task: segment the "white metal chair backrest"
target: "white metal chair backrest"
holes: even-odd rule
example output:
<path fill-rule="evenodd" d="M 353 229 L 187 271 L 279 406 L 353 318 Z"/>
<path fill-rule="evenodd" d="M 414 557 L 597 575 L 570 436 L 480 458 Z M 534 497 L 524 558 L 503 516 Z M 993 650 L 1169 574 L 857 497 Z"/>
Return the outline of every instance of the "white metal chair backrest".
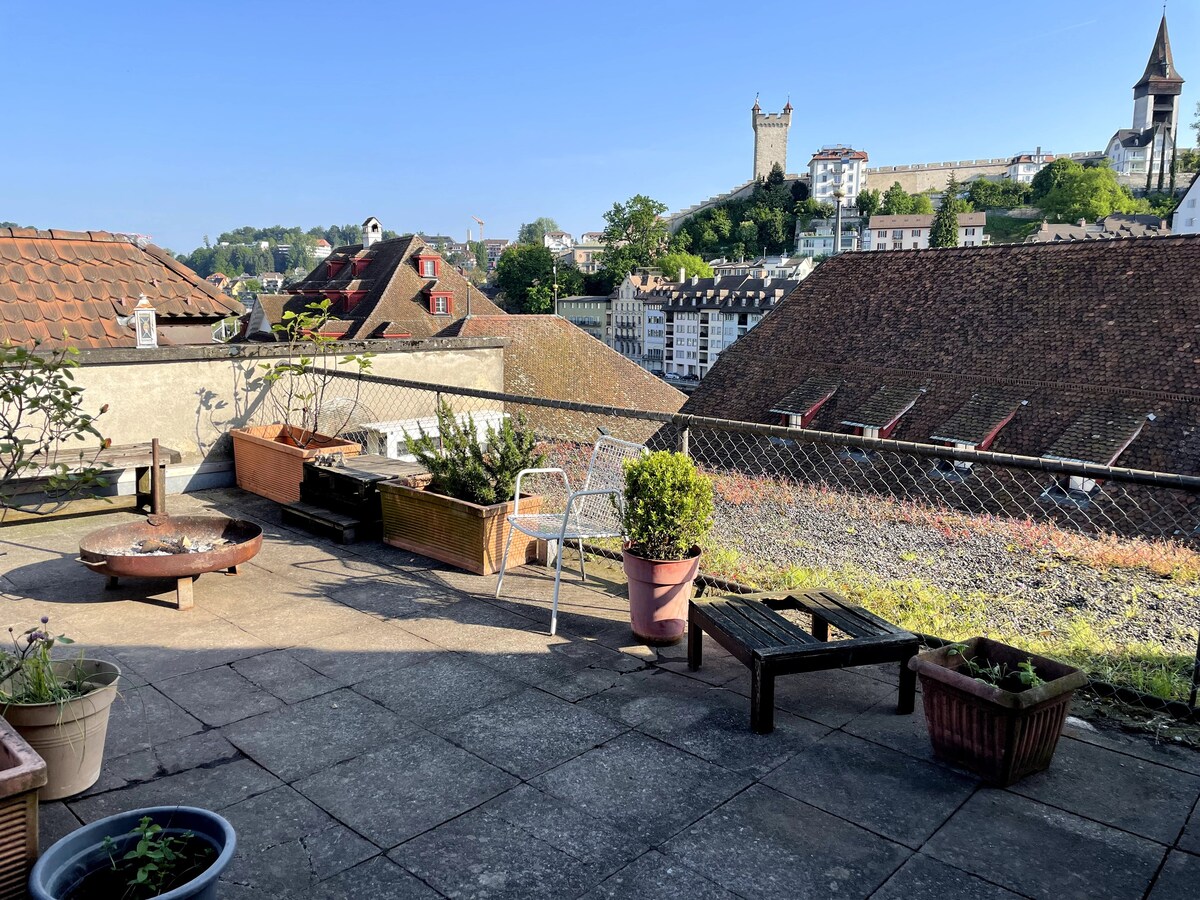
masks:
<path fill-rule="evenodd" d="M 624 466 L 626 461 L 633 460 L 648 453 L 646 446 L 602 435 L 594 446 L 582 491 L 599 490 L 614 490 L 624 492 Z M 578 498 L 574 512 L 581 519 L 607 527 L 614 534 L 621 534 L 619 518 L 611 496 L 594 495 Z"/>

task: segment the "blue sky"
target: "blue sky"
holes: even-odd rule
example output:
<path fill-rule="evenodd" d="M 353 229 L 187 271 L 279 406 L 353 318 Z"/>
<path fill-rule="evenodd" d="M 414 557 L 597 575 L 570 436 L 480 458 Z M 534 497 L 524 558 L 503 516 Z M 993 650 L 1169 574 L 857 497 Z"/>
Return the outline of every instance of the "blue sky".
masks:
<path fill-rule="evenodd" d="M 142 232 L 178 252 L 240 225 L 347 223 L 375 215 L 390 229 L 465 236 L 473 214 L 486 220 L 486 236 L 513 237 L 520 223 L 547 214 L 573 233 L 599 229 L 609 206 L 640 191 L 677 209 L 746 180 L 752 171 L 750 108 L 757 92 L 768 111 L 780 110 L 789 95 L 795 108 L 789 142 L 789 171 L 802 171 L 812 149 L 843 142 L 868 150 L 873 166 L 1006 155 L 1040 146 L 1054 152 L 1101 149 L 1115 128 L 1130 126 L 1133 84 L 1144 69 L 1162 6 L 1145 0 L 996 4 L 928 0 L 714 4 L 672 2 L 510 3 L 290 2 L 0 2 L 0 42 L 6 56 L 8 117 L 0 150 L 0 219 L 48 227 Z M 1187 78 L 1182 103 L 1187 124 L 1200 96 L 1200 3 L 1175 1 L 1167 10 L 1177 69 Z"/>

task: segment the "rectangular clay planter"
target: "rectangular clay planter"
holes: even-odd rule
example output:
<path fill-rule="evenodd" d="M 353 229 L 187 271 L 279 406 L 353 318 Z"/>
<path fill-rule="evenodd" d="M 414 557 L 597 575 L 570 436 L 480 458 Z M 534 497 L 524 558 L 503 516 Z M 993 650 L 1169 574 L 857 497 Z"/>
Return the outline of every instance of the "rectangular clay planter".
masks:
<path fill-rule="evenodd" d="M 0 898 L 24 897 L 30 869 L 38 855 L 38 789 L 48 781 L 46 763 L 8 723 L 0 718 Z"/>
<path fill-rule="evenodd" d="M 383 519 L 383 541 L 390 545 L 429 557 L 476 574 L 488 575 L 498 573 L 509 528 L 505 517 L 512 512 L 513 502 L 482 506 L 394 482 L 379 482 Z M 506 567 L 523 566 L 536 557 L 536 540 L 518 531 L 514 533 Z M 520 513 L 537 513 L 541 507 L 541 497 L 522 495 Z"/>
<path fill-rule="evenodd" d="M 249 426 L 229 431 L 233 441 L 236 480 L 240 488 L 280 503 L 293 503 L 299 501 L 305 461 L 323 454 L 340 453 L 347 457 L 359 455 L 361 448 L 359 444 L 341 439 L 302 431 L 297 442 L 287 425 L 274 424 L 265 426 Z"/>
<path fill-rule="evenodd" d="M 966 642 L 965 656 L 1005 664 L 1010 671 L 1016 671 L 1019 664 L 1030 658 L 1045 683 L 1022 691 L 1011 691 L 979 681 L 962 671 L 963 656 L 950 655 L 947 648 L 921 653 L 908 664 L 920 677 L 928 729 L 935 756 L 969 769 L 991 785 L 1003 787 L 1050 766 L 1074 690 L 1086 683 L 1087 677 L 1076 668 L 978 636 Z"/>

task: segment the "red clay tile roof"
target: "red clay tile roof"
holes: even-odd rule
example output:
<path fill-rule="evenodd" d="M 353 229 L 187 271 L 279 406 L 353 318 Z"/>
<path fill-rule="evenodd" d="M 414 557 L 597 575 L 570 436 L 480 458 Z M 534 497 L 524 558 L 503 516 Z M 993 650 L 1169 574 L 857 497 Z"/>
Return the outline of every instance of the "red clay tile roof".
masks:
<path fill-rule="evenodd" d="M 128 316 L 143 292 L 155 308 L 161 324 L 211 322 L 244 312 L 241 303 L 227 296 L 153 244 L 142 248 L 125 237 L 102 232 L 42 231 L 0 228 L 0 339 L 22 344 L 41 339 L 46 347 L 132 347 L 136 345 L 132 324 L 121 325 L 117 318 Z"/>
<path fill-rule="evenodd" d="M 436 291 L 453 291 L 453 316 L 435 316 L 429 312 L 428 286 L 432 282 L 418 274 L 414 262 L 418 254 L 435 255 L 417 235 L 408 235 L 395 239 L 378 241 L 365 250 L 359 245 L 338 247 L 300 281 L 286 289 L 292 296 L 278 313 L 272 308 L 264 307 L 268 323 L 279 322 L 278 314 L 285 310 L 300 312 L 310 303 L 324 296 L 334 300 L 331 313 L 352 324 L 345 338 L 361 340 L 380 336 L 384 326 L 401 330 L 418 339 L 443 334 L 467 313 L 468 291 L 472 313 L 482 315 L 504 315 L 503 311 L 448 264 L 442 261 Z M 341 291 L 366 291 L 365 295 L 347 311 L 341 304 Z M 350 265 L 337 265 L 355 259 L 369 261 L 355 277 Z M 330 269 L 338 269 L 337 274 L 330 278 Z"/>
<path fill-rule="evenodd" d="M 812 420 L 813 429 L 847 432 L 846 421 L 885 384 L 922 385 L 927 391 L 898 424 L 893 438 L 926 443 L 948 437 L 946 426 L 974 395 L 1000 387 L 1029 402 L 999 433 L 991 449 L 1037 457 L 1049 452 L 1070 427 L 1087 414 L 1137 416 L 1156 413 L 1120 458 L 1119 465 L 1187 474 L 1200 474 L 1200 234 L 1122 240 L 845 254 L 826 261 L 760 324 L 726 350 L 684 407 L 684 413 L 777 424 L 779 401 L 813 375 L 841 378 L 841 386 Z"/>
<path fill-rule="evenodd" d="M 508 337 L 511 343 L 504 350 L 505 392 L 545 398 L 672 413 L 682 406 L 686 396 L 566 320 L 552 315 L 504 315 L 500 316 L 473 316 L 460 324 L 458 334 L 464 337 Z M 543 432 L 585 441 L 595 440 L 597 420 L 594 416 L 536 407 L 526 411 L 531 422 Z M 658 429 L 656 423 L 625 422 L 617 436 L 644 441 Z"/>

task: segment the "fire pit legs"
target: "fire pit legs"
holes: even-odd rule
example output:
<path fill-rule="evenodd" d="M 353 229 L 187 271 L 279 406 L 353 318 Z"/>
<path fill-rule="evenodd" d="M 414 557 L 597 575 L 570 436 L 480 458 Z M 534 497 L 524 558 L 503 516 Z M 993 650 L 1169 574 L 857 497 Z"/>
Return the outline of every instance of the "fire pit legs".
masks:
<path fill-rule="evenodd" d="M 232 566 L 228 567 L 227 574 L 234 575 L 240 574 L 239 573 L 237 564 Z"/>
<path fill-rule="evenodd" d="M 195 576 L 187 576 L 177 579 L 177 607 L 180 611 L 192 609 L 194 604 L 193 589 L 193 583 Z"/>
<path fill-rule="evenodd" d="M 107 577 L 106 589 L 111 590 L 117 589 L 119 586 L 119 577 L 111 575 Z"/>

